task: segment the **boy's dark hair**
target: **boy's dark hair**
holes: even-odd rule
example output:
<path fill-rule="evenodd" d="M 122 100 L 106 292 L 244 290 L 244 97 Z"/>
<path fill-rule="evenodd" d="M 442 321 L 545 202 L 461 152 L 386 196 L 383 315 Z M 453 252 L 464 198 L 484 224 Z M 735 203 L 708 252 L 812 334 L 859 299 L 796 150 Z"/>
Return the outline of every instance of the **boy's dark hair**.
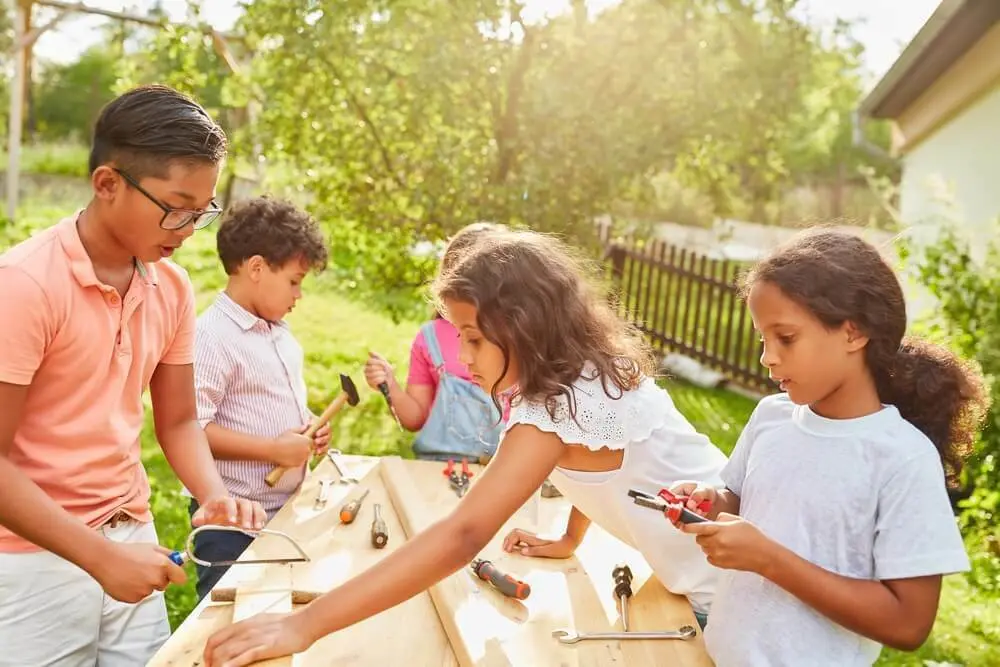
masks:
<path fill-rule="evenodd" d="M 100 165 L 112 163 L 137 180 L 147 177 L 164 177 L 172 164 L 177 162 L 217 164 L 225 157 L 227 150 L 227 139 L 223 130 L 196 101 L 176 90 L 162 85 L 148 85 L 132 89 L 108 103 L 102 110 L 95 124 L 89 161 L 89 173 L 93 173 Z"/>
<path fill-rule="evenodd" d="M 217 233 L 217 251 L 227 275 L 234 275 L 244 261 L 258 254 L 274 269 L 280 268 L 290 261 L 299 258 L 315 271 L 324 271 L 328 260 L 328 248 L 317 224 L 309 214 L 297 208 L 290 202 L 263 197 L 257 197 L 235 203 L 227 211 Z"/>
<path fill-rule="evenodd" d="M 568 389 L 582 376 L 589 362 L 595 367 L 591 379 L 599 378 L 608 397 L 620 398 L 620 392 L 637 388 L 644 375 L 655 373 L 655 365 L 647 342 L 637 329 L 617 316 L 602 291 L 591 283 L 590 276 L 597 276 L 596 267 L 560 240 L 539 233 L 527 231 L 509 232 L 495 231 L 481 238 L 436 279 L 433 291 L 441 311 L 445 298 L 471 304 L 477 308 L 477 324 L 486 339 L 500 348 L 504 358 L 503 376 L 508 370 L 512 355 L 518 362 L 518 398 L 544 403 L 554 419 L 560 395 L 566 397 L 570 419 L 577 417 L 573 393 Z M 496 407 L 502 409 L 495 385 L 490 392 Z M 619 391 L 615 396 L 609 389 L 612 385 Z"/>
<path fill-rule="evenodd" d="M 914 338 L 904 338 L 907 321 L 904 293 L 891 267 L 873 246 L 854 234 L 823 230 L 800 235 L 752 268 L 742 279 L 743 298 L 755 282 L 765 281 L 777 286 L 783 293 L 811 312 L 826 326 L 832 329 L 850 321 L 869 339 L 865 349 L 865 361 L 874 378 L 881 402 L 896 406 L 902 417 L 920 429 L 936 446 L 946 467 L 954 474 L 958 473 L 974 442 L 989 405 L 983 379 L 977 370 L 945 348 Z"/>

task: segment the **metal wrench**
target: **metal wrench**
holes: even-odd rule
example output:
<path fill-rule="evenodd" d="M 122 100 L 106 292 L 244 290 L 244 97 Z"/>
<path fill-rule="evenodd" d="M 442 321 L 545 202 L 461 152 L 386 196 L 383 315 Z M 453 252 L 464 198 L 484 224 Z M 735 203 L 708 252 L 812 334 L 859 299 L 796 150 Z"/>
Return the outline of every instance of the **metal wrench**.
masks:
<path fill-rule="evenodd" d="M 328 449 L 327 456 L 334 466 L 340 477 L 336 482 L 340 484 L 353 484 L 358 483 L 361 481 L 356 478 L 347 476 L 343 469 L 339 464 L 337 457 L 343 453 L 338 449 Z"/>
<path fill-rule="evenodd" d="M 553 631 L 552 636 L 558 639 L 561 644 L 573 644 L 586 640 L 633 640 L 642 639 L 653 640 L 662 639 L 685 640 L 694 638 L 698 634 L 693 626 L 685 625 L 675 631 L 641 632 L 623 632 L 589 633 L 581 634 L 573 630 L 561 629 Z"/>
<path fill-rule="evenodd" d="M 320 480 L 316 499 L 314 505 L 314 510 L 318 511 L 326 505 L 329 495 L 330 487 L 333 482 L 329 479 L 325 478 Z"/>

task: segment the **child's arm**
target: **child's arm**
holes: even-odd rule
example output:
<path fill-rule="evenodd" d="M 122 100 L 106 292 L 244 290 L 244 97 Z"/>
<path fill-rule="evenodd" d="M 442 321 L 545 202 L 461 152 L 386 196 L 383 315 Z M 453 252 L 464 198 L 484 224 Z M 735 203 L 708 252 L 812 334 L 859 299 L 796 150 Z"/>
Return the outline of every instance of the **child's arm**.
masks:
<path fill-rule="evenodd" d="M 251 460 L 269 462 L 286 467 L 296 468 L 308 461 L 313 455 L 313 440 L 301 434 L 309 427 L 304 425 L 297 431 L 286 431 L 276 438 L 260 437 L 225 428 L 213 422 L 205 425 L 205 432 L 214 458 L 221 460 Z"/>
<path fill-rule="evenodd" d="M 506 552 L 518 551 L 521 555 L 535 557 L 562 558 L 568 558 L 574 554 L 576 549 L 581 543 L 591 523 L 590 519 L 573 505 L 568 521 L 566 530 L 563 536 L 556 540 L 540 538 L 533 533 L 519 529 L 515 529 L 506 536 L 502 548 Z"/>
<path fill-rule="evenodd" d="M 194 373 L 192 364 L 177 365 L 160 363 L 154 372 L 149 387 L 153 411 L 156 436 L 167 460 L 179 479 L 199 503 L 202 517 L 195 516 L 195 521 L 238 525 L 246 529 L 261 529 L 266 521 L 266 514 L 260 503 L 232 497 L 224 485 L 215 465 L 205 434 L 198 421 L 194 392 Z"/>
<path fill-rule="evenodd" d="M 299 610 L 285 615 L 259 615 L 221 630 L 210 638 L 205 649 L 206 667 L 214 667 L 234 660 L 233 664 L 248 664 L 253 660 L 286 655 L 304 650 L 321 637 L 361 621 L 407 600 L 468 564 L 543 482 L 554 467 L 565 446 L 556 434 L 540 431 L 531 425 L 516 425 L 509 430 L 498 453 L 453 512 L 403 544 L 377 564 Z"/>
<path fill-rule="evenodd" d="M 808 561 L 768 538 L 750 523 L 731 515 L 722 515 L 717 523 L 683 524 L 681 530 L 696 535 L 711 564 L 723 568 L 754 572 L 771 581 L 835 622 L 850 630 L 896 649 L 908 651 L 918 648 L 925 640 L 934 624 L 941 585 L 941 575 L 881 581 L 850 578 L 831 572 Z"/>
<path fill-rule="evenodd" d="M 0 524 L 22 538 L 75 564 L 96 580 L 110 597 L 123 602 L 136 603 L 156 590 L 162 590 L 170 583 L 184 583 L 186 576 L 183 570 L 167 558 L 168 550 L 153 544 L 121 544 L 104 538 L 102 534 L 71 515 L 8 459 L 29 386 L 0 382 L 0 473 L 0 488 L 4 489 L 5 502 L 0 503 Z"/>

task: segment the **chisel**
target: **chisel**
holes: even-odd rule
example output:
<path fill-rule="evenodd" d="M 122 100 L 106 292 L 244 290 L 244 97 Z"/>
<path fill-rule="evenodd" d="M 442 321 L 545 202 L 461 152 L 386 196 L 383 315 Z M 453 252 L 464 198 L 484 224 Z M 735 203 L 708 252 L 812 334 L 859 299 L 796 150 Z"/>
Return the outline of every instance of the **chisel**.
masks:
<path fill-rule="evenodd" d="M 526 599 L 530 594 L 530 586 L 526 583 L 516 579 L 512 576 L 501 572 L 488 560 L 476 559 L 471 564 L 472 570 L 477 577 L 489 583 L 506 596 L 521 600 Z"/>

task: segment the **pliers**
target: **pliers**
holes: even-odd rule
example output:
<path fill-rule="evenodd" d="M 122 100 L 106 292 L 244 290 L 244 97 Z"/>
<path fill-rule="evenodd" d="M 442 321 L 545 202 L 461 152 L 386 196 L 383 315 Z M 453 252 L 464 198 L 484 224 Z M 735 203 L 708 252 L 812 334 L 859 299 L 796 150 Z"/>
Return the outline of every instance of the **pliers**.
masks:
<path fill-rule="evenodd" d="M 449 478 L 450 484 L 452 488 L 460 498 L 464 496 L 468 489 L 472 473 L 469 471 L 467 458 L 462 458 L 462 470 L 461 477 L 454 467 L 454 459 L 449 459 L 448 464 L 442 473 Z"/>
<path fill-rule="evenodd" d="M 689 523 L 706 522 L 706 518 L 686 508 L 688 496 L 679 496 L 666 489 L 661 489 L 656 496 L 631 488 L 627 494 L 632 497 L 635 504 L 665 513 L 673 506 L 679 506 L 681 511 L 680 518 L 681 523 Z M 703 500 L 698 504 L 697 509 L 707 513 L 711 508 L 711 501 Z"/>

